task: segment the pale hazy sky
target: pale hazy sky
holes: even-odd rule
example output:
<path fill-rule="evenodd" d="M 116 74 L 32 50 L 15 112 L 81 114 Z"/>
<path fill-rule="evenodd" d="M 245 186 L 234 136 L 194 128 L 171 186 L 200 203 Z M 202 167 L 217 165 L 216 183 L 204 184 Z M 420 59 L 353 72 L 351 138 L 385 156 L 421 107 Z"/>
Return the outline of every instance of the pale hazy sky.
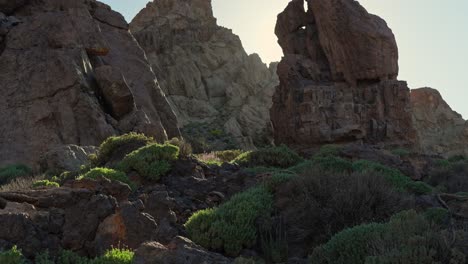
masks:
<path fill-rule="evenodd" d="M 430 87 L 438 89 L 452 108 L 468 118 L 468 83 L 464 78 L 468 67 L 468 0 L 358 0 L 368 11 L 385 19 L 396 35 L 400 54 L 400 72 L 399 79 L 408 81 L 410 88 Z M 247 52 L 260 54 L 264 62 L 279 61 L 282 55 L 281 49 L 278 45 L 274 30 L 277 14 L 285 8 L 289 0 L 213 0 L 214 13 L 218 20 L 218 24 L 232 29 L 234 33 L 239 35 Z M 144 7 L 149 0 L 102 0 L 114 9 L 122 13 L 129 22 L 140 9 Z"/>

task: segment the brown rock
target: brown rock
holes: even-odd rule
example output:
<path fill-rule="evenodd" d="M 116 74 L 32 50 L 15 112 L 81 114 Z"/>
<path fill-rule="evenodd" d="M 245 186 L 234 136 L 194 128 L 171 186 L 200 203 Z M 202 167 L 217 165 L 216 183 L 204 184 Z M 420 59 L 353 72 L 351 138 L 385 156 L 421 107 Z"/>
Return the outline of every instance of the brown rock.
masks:
<path fill-rule="evenodd" d="M 256 145 L 269 140 L 270 123 L 269 110 L 274 88 L 278 82 L 274 70 L 277 65 L 266 66 L 257 54 L 247 55 L 238 36 L 234 35 L 231 30 L 218 26 L 212 12 L 211 0 L 182 1 L 176 0 L 150 2 L 131 22 L 130 27 L 132 33 L 146 52 L 163 90 L 168 96 L 169 101 L 175 106 L 180 126 L 185 127 L 194 123 L 201 123 L 209 126 L 206 133 L 215 130 L 222 130 L 242 148 L 252 148 Z"/>
<path fill-rule="evenodd" d="M 449 105 L 444 100 L 441 95 L 437 90 L 430 88 L 423 88 L 419 89 L 415 89 L 411 91 L 411 100 L 413 112 L 413 121 L 419 137 L 419 150 L 424 153 L 442 155 L 448 157 L 455 155 L 468 155 L 468 122 L 463 119 L 461 115 L 451 109 Z"/>
<path fill-rule="evenodd" d="M 194 243 L 188 239 L 183 237 L 176 237 L 167 247 L 157 242 L 148 242 L 141 245 L 135 253 L 134 264 L 170 264 L 174 263 L 181 264 L 194 264 L 215 263 L 224 264 L 232 263 L 232 261 L 218 253 L 209 252 Z"/>
<path fill-rule="evenodd" d="M 115 198 L 101 194 L 95 194 L 90 191 L 82 189 L 60 188 L 52 189 L 42 189 L 9 193 L 0 193 L 0 197 L 7 201 L 7 206 L 0 211 L 0 220 L 2 224 L 0 228 L 0 241 L 5 241 L 9 245 L 17 245 L 27 257 L 31 257 L 47 249 L 53 254 L 62 249 L 74 250 L 89 255 L 93 255 L 94 251 L 92 242 L 100 222 L 113 213 L 116 207 Z"/>
<path fill-rule="evenodd" d="M 52 149 L 43 155 L 40 162 L 42 172 L 43 171 L 55 171 L 59 172 L 66 171 L 78 171 L 82 165 L 85 165 L 88 161 L 88 156 L 96 151 L 94 147 L 81 147 L 74 145 L 61 145 L 63 146 L 58 146 Z"/>
<path fill-rule="evenodd" d="M 368 13 L 358 2 L 350 0 L 326 0 L 308 1 L 308 11 L 304 10 L 304 0 L 293 0 L 279 16 L 275 32 L 285 55 L 277 67 L 280 84 L 273 98 L 271 113 L 275 134 L 275 143 L 280 144 L 284 143 L 291 146 L 306 148 L 325 143 L 342 143 L 360 141 L 371 143 L 383 143 L 399 145 L 410 145 L 417 139 L 412 124 L 409 91 L 406 83 L 397 81 L 398 67 L 398 54 L 395 40 L 392 32 L 383 20 Z"/>
<path fill-rule="evenodd" d="M 155 76 L 145 58 L 145 54 L 128 30 L 125 21 L 121 15 L 114 12 L 107 6 L 98 2 L 81 0 L 74 1 L 60 0 L 30 1 L 8 1 L 0 1 L 0 11 L 5 9 L 20 22 L 11 24 L 8 28 L 0 46 L 0 91 L 2 95 L 0 99 L 0 117 L 3 123 L 0 132 L 0 165 L 10 163 L 25 163 L 36 167 L 39 157 L 49 150 L 59 146 L 71 144 L 82 146 L 99 145 L 107 136 L 132 131 L 143 132 L 153 136 L 158 140 L 179 136 L 176 117 L 158 84 Z M 111 67 L 112 71 L 105 84 L 98 85 L 95 78 L 95 69 L 102 66 Z M 100 100 L 100 87 L 106 92 L 105 100 Z M 116 92 L 108 86 L 115 86 Z M 132 101 L 129 94 L 133 95 Z"/>
<path fill-rule="evenodd" d="M 95 77 L 100 89 L 99 89 L 103 98 L 105 106 L 107 106 L 111 113 L 114 118 L 118 120 L 127 114 L 134 110 L 135 106 L 133 95 L 122 73 L 116 70 L 110 66 L 100 66 L 95 69 Z"/>

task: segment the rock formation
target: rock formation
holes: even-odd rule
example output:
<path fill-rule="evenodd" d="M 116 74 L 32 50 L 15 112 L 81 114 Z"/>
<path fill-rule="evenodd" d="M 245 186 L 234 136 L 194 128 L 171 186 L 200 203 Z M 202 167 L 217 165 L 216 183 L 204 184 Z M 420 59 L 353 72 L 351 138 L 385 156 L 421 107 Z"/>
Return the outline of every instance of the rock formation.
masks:
<path fill-rule="evenodd" d="M 394 35 L 383 20 L 376 16 L 370 14 L 355 0 L 307 0 L 308 10 L 304 9 L 304 0 L 293 0 L 279 16 L 275 31 L 285 56 L 277 67 L 280 84 L 275 93 L 271 112 L 276 144 L 284 143 L 291 146 L 307 148 L 324 143 L 342 143 L 358 141 L 369 143 L 382 143 L 396 145 L 410 145 L 416 141 L 416 133 L 412 125 L 410 98 L 410 92 L 405 82 L 396 80 L 398 73 L 398 51 Z"/>
<path fill-rule="evenodd" d="M 448 157 L 455 155 L 468 155 L 468 122 L 463 119 L 461 115 L 451 109 L 449 105 L 444 101 L 441 95 L 437 90 L 429 88 L 422 88 L 420 89 L 415 89 L 411 91 L 411 100 L 413 112 L 413 117 L 414 125 L 418 133 L 420 150 L 424 153 L 442 155 Z"/>
<path fill-rule="evenodd" d="M 96 145 L 110 135 L 131 131 L 143 132 L 160 140 L 179 135 L 176 117 L 159 86 L 142 50 L 128 30 L 128 25 L 121 15 L 111 10 L 109 6 L 96 1 L 75 0 L 13 1 L 0 1 L 0 87 L 0 116 L 2 123 L 0 130 L 0 164 L 13 163 L 24 163 L 36 166 L 40 155 L 56 147 L 67 144 L 85 145 Z"/>
<path fill-rule="evenodd" d="M 253 144 L 265 139 L 265 135 L 270 129 L 269 109 L 272 103 L 271 99 L 274 89 L 278 82 L 275 72 L 275 64 L 271 65 L 269 70 L 257 54 L 247 55 L 238 36 L 234 35 L 231 30 L 218 26 L 213 14 L 210 0 L 181 1 L 177 0 L 151 1 L 131 22 L 130 27 L 132 33 L 145 51 L 163 89 L 177 114 L 180 127 L 185 127 L 198 123 L 209 124 L 210 130 L 223 130 L 240 145 L 245 148 L 252 148 Z"/>

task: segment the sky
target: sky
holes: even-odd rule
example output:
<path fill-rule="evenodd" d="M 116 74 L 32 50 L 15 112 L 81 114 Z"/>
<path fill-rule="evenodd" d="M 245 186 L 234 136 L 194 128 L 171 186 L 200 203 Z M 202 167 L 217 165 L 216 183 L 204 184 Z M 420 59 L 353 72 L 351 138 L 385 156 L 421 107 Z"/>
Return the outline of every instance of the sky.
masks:
<path fill-rule="evenodd" d="M 397 39 L 399 50 L 399 62 L 400 70 L 399 79 L 407 81 L 411 88 L 431 87 L 439 90 L 451 107 L 468 119 L 468 82 L 462 78 L 468 71 L 468 0 L 358 0 L 370 12 L 383 18 L 392 29 Z M 289 0 L 213 0 L 213 9 L 219 25 L 232 29 L 235 34 L 239 35 L 247 52 L 259 54 L 264 62 L 279 61 L 282 55 L 274 30 L 277 15 L 285 8 Z M 129 22 L 145 5 L 148 0 L 101 0 L 124 15 Z"/>

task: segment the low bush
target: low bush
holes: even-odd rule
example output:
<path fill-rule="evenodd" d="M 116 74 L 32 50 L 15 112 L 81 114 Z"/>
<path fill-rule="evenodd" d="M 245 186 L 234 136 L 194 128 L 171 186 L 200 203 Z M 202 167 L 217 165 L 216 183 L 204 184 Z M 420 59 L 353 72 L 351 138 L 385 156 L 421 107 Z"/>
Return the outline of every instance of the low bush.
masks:
<path fill-rule="evenodd" d="M 273 197 L 264 187 L 256 187 L 235 195 L 227 202 L 222 205 L 218 208 L 202 210 L 197 212 L 189 218 L 189 220 L 184 224 L 191 239 L 196 243 L 206 248 L 214 250 L 223 250 L 228 256 L 237 256 L 243 248 L 250 248 L 254 246 L 257 240 L 257 230 L 254 222 L 260 217 L 271 215 L 273 203 Z"/>
<path fill-rule="evenodd" d="M 132 264 L 134 256 L 134 252 L 127 249 L 120 249 L 114 248 L 105 252 L 104 255 L 91 259 L 83 257 L 72 251 L 66 250 L 62 250 L 57 257 L 56 261 L 46 252 L 36 256 L 35 260 L 36 264 Z"/>
<path fill-rule="evenodd" d="M 316 157 L 323 157 L 334 156 L 338 156 L 342 148 L 341 146 L 332 144 L 327 144 L 329 145 L 323 145 L 318 152 L 318 153 L 315 154 Z"/>
<path fill-rule="evenodd" d="M 225 150 L 223 151 L 218 151 L 214 152 L 215 156 L 222 162 L 230 162 L 234 160 L 239 156 L 245 152 L 241 150 Z"/>
<path fill-rule="evenodd" d="M 169 144 L 150 144 L 150 145 L 143 147 L 128 154 L 117 166 L 118 169 L 125 172 L 136 171 L 141 176 L 150 180 L 158 180 L 170 171 L 172 167 L 171 163 L 177 159 L 179 155 L 179 147 Z"/>
<path fill-rule="evenodd" d="M 179 156 L 182 158 L 187 158 L 191 156 L 193 151 L 192 148 L 191 144 L 183 139 L 178 138 L 174 138 L 170 140 L 165 143 L 170 144 L 178 147 L 179 149 Z"/>
<path fill-rule="evenodd" d="M 0 167 L 0 185 L 6 184 L 15 179 L 21 177 L 31 176 L 32 175 L 32 171 L 28 166 L 20 164 L 15 164 L 13 165 L 9 165 L 2 167 Z"/>
<path fill-rule="evenodd" d="M 77 180 L 84 179 L 98 179 L 99 177 L 103 177 L 108 179 L 110 180 L 119 181 L 123 183 L 128 184 L 133 190 L 135 187 L 135 185 L 128 177 L 124 172 L 115 170 L 114 169 L 104 168 L 94 168 L 84 174 L 79 176 Z"/>
<path fill-rule="evenodd" d="M 275 194 L 277 207 L 286 225 L 289 245 L 297 245 L 301 248 L 305 245 L 318 245 L 325 242 L 335 233 L 345 228 L 368 222 L 385 220 L 395 213 L 410 207 L 412 202 L 408 196 L 395 190 L 385 178 L 379 174 L 371 172 L 359 173 L 346 173 L 326 172 L 315 169 L 294 177 L 288 181 L 277 186 Z"/>
<path fill-rule="evenodd" d="M 453 162 L 447 161 L 444 166 L 439 166 L 430 173 L 428 182 L 433 186 L 437 186 L 438 188 L 451 193 L 463 192 L 468 190 L 468 177 L 465 175 L 468 175 L 468 162 L 464 160 L 460 160 Z"/>
<path fill-rule="evenodd" d="M 296 152 L 283 145 L 278 147 L 270 147 L 261 149 L 254 151 L 246 152 L 238 156 L 233 162 L 246 167 L 255 167 L 262 166 L 267 167 L 288 168 L 296 165 L 303 160 Z"/>
<path fill-rule="evenodd" d="M 144 134 L 140 134 L 131 132 L 120 136 L 113 136 L 106 139 L 99 147 L 98 151 L 96 155 L 90 157 L 92 165 L 95 167 L 104 165 L 111 160 L 114 155 L 119 152 L 116 158 L 119 159 L 123 158 L 125 155 L 137 149 L 154 142 L 153 138 L 145 136 Z"/>
<path fill-rule="evenodd" d="M 399 149 L 395 149 L 390 152 L 394 155 L 397 156 L 398 156 L 402 158 L 403 157 L 409 156 L 411 153 L 411 151 L 407 149 L 401 148 L 397 148 Z"/>
<path fill-rule="evenodd" d="M 436 227 L 430 224 L 426 218 L 412 210 L 399 213 L 392 217 L 388 223 L 373 223 L 361 225 L 342 231 L 334 236 L 325 244 L 316 248 L 309 259 L 312 264 L 380 264 L 419 263 L 423 264 L 446 263 L 465 263 L 465 256 L 456 248 L 451 248 L 443 231 L 440 227 Z"/>
<path fill-rule="evenodd" d="M 353 166 L 352 162 L 342 158 L 333 156 L 317 156 L 312 159 L 312 163 L 315 168 L 318 168 L 326 171 L 341 172 L 351 172 L 353 168 Z"/>
<path fill-rule="evenodd" d="M 34 182 L 32 186 L 34 188 L 42 187 L 46 187 L 55 188 L 60 187 L 59 183 L 47 180 L 41 180 Z"/>
<path fill-rule="evenodd" d="M 30 177 L 22 177 L 16 178 L 12 180 L 8 183 L 3 185 L 0 185 L 0 191 L 15 191 L 24 190 L 30 188 L 37 181 L 43 180 L 44 176 L 42 175 L 38 175 L 40 176 Z"/>
<path fill-rule="evenodd" d="M 432 187 L 422 182 L 416 182 L 407 176 L 397 169 L 391 168 L 386 166 L 379 163 L 374 162 L 366 160 L 360 160 L 353 163 L 352 166 L 353 170 L 357 172 L 374 172 L 378 173 L 382 175 L 398 190 L 403 191 L 407 191 L 418 194 L 428 194 L 433 191 Z"/>
<path fill-rule="evenodd" d="M 106 251 L 103 256 L 99 257 L 94 260 L 93 260 L 91 264 L 129 264 L 133 263 L 134 253 L 134 252 L 127 249 L 123 249 L 113 248 L 113 249 Z"/>
<path fill-rule="evenodd" d="M 15 246 L 13 246 L 10 250 L 4 251 L 0 251 L 0 263 L 3 264 L 26 264 L 26 261 L 20 250 Z"/>

